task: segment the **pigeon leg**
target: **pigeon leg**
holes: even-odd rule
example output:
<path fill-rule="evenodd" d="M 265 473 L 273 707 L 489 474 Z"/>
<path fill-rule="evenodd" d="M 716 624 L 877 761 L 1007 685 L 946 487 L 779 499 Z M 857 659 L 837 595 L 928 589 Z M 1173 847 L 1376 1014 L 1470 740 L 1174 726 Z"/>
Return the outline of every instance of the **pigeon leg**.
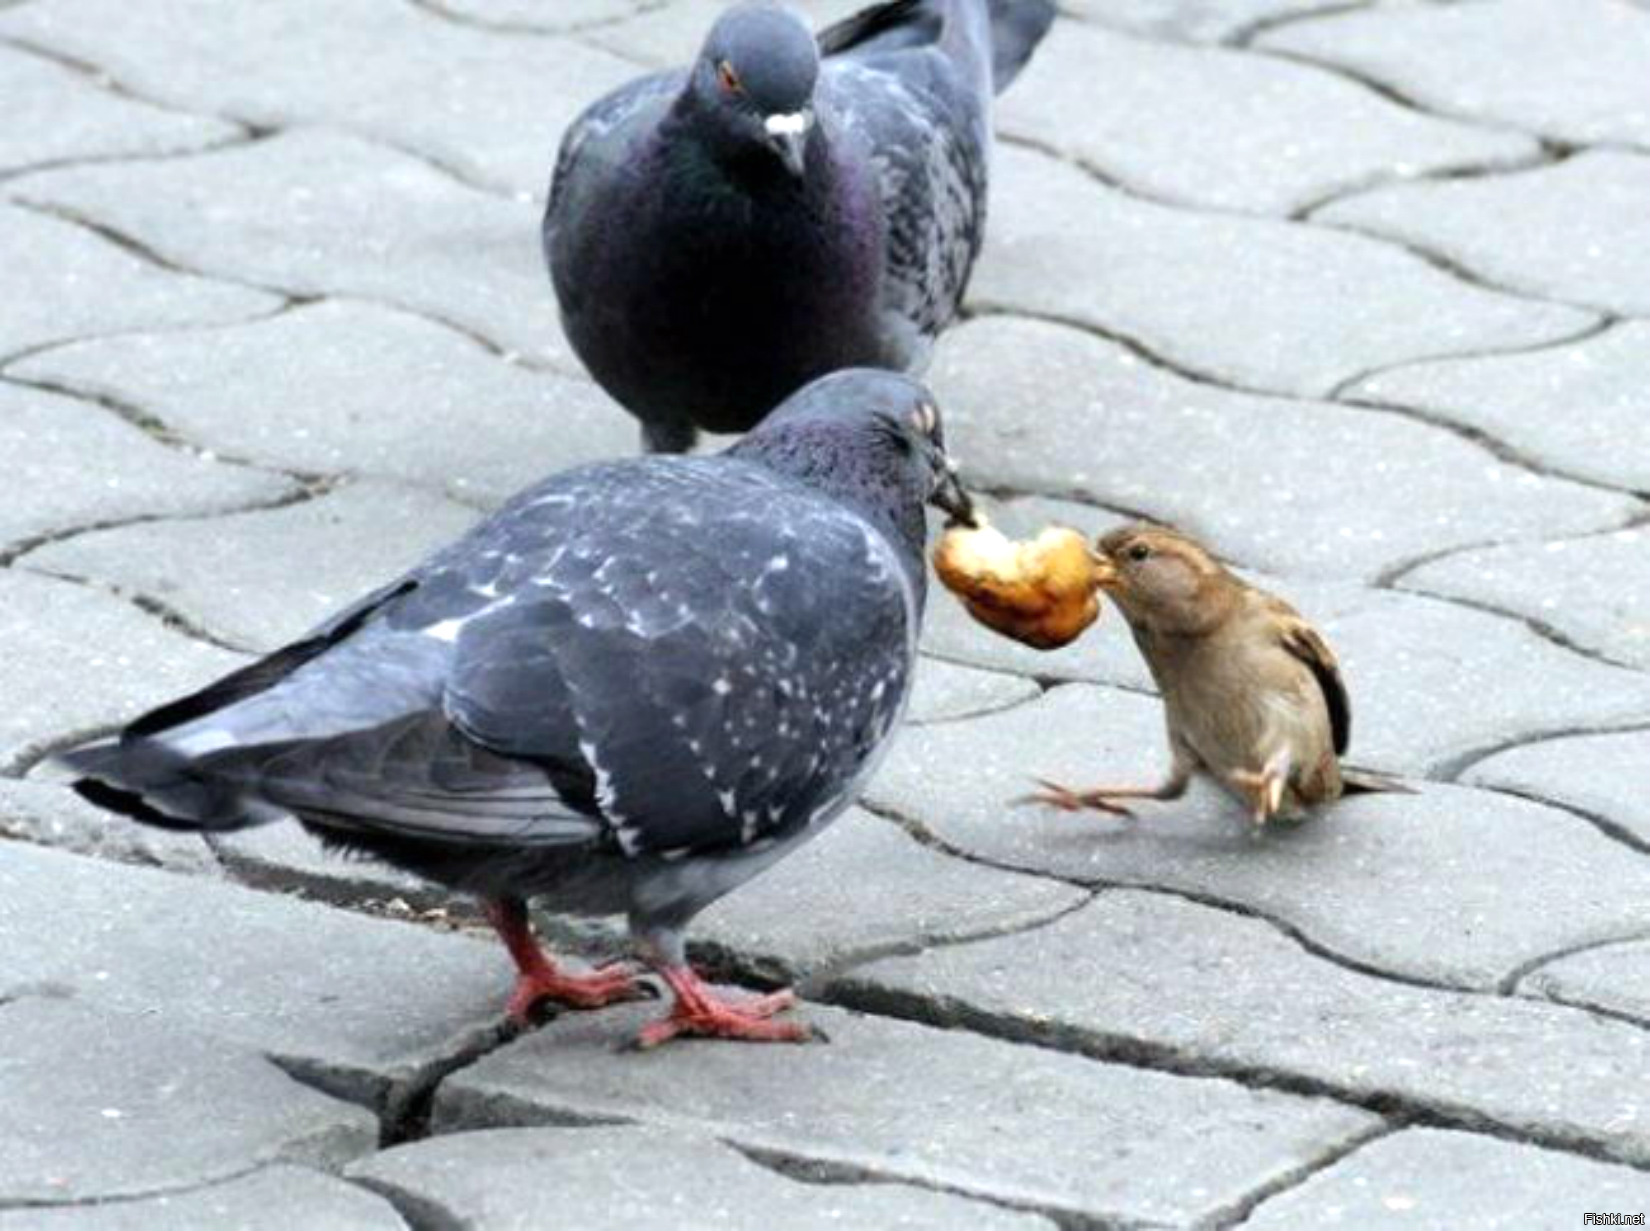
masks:
<path fill-rule="evenodd" d="M 1075 790 L 1044 779 L 1036 779 L 1043 789 L 1013 801 L 1017 805 L 1037 803 L 1072 812 L 1090 809 L 1124 817 L 1133 817 L 1133 811 L 1115 801 L 1122 799 L 1150 799 L 1162 801 L 1176 799 L 1183 795 L 1189 784 L 1192 766 L 1190 761 L 1177 757 L 1167 777 L 1158 785 Z"/>
<path fill-rule="evenodd" d="M 805 1042 L 818 1036 L 809 1026 L 797 1021 L 772 1021 L 773 1015 L 795 1006 L 795 994 L 789 990 L 735 1002 L 716 996 L 691 968 L 684 966 L 665 966 L 658 971 L 676 997 L 671 1014 L 642 1028 L 635 1045 L 646 1051 L 681 1035 L 761 1042 Z"/>
<path fill-rule="evenodd" d="M 488 899 L 483 903 L 486 916 L 504 943 L 519 970 L 516 985 L 506 1007 L 509 1016 L 519 1024 L 531 1024 L 535 1008 L 544 1000 L 575 1009 L 592 1009 L 623 1001 L 651 998 L 653 990 L 639 980 L 634 969 L 620 962 L 602 967 L 585 976 L 561 972 L 540 947 L 529 924 L 525 902 L 519 898 Z"/>

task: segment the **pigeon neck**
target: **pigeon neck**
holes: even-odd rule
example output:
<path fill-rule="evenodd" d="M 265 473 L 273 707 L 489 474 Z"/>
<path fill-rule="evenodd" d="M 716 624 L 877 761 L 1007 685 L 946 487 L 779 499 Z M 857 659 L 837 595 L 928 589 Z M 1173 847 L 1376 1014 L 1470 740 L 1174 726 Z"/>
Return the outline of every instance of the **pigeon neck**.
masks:
<path fill-rule="evenodd" d="M 722 106 L 706 101 L 690 82 L 678 97 L 660 131 L 667 159 L 701 190 L 720 189 L 736 198 L 762 194 L 794 194 L 807 185 L 809 191 L 825 170 L 829 161 L 817 156 L 817 151 L 807 159 L 807 168 L 800 178 L 787 170 L 774 150 L 751 138 L 745 130 L 731 123 Z M 827 138 L 816 124 L 808 139 L 811 146 L 817 146 Z"/>

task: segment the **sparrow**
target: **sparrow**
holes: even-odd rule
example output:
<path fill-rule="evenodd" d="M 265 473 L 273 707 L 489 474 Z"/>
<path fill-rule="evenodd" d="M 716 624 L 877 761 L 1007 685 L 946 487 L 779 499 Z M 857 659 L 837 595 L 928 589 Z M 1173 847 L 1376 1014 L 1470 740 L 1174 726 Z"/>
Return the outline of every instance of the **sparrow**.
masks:
<path fill-rule="evenodd" d="M 1169 773 L 1159 784 L 1074 790 L 1049 782 L 1027 800 L 1071 811 L 1088 808 L 1128 817 L 1125 799 L 1173 800 L 1183 795 L 1194 773 L 1203 771 L 1246 804 L 1256 825 L 1334 800 L 1351 791 L 1405 790 L 1388 779 L 1346 771 L 1339 763 L 1351 736 L 1351 705 L 1337 659 L 1324 637 L 1287 602 L 1238 578 L 1193 538 L 1168 527 L 1136 523 L 1101 537 L 1095 551 L 1094 580 L 1125 619 L 1162 695 L 1172 759 Z"/>

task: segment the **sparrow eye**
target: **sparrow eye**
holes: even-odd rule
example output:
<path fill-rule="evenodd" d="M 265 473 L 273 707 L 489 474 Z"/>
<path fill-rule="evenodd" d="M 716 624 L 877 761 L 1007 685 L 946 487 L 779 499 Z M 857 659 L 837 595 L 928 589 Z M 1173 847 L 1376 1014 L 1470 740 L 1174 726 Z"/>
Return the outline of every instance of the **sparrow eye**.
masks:
<path fill-rule="evenodd" d="M 729 62 L 723 59 L 717 63 L 717 73 L 719 84 L 725 92 L 731 95 L 736 95 L 743 92 L 743 86 L 738 76 Z"/>
<path fill-rule="evenodd" d="M 1143 561 L 1149 558 L 1151 554 L 1150 548 L 1145 543 L 1136 543 L 1129 548 L 1127 552 L 1128 558 L 1134 561 Z"/>

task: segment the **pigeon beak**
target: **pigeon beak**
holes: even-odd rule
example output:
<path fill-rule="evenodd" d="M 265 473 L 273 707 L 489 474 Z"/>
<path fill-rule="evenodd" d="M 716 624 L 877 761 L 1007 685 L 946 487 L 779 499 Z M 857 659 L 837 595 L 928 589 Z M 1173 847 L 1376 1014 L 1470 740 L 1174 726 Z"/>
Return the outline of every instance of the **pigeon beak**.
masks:
<path fill-rule="evenodd" d="M 929 502 L 948 514 L 950 524 L 960 524 L 970 528 L 977 528 L 979 523 L 971 498 L 963 488 L 958 477 L 956 463 L 948 457 L 943 460 L 941 478 L 929 498 Z"/>
<path fill-rule="evenodd" d="M 770 146 L 792 177 L 801 178 L 805 171 L 808 140 L 814 117 L 806 111 L 768 115 L 762 123 Z"/>

